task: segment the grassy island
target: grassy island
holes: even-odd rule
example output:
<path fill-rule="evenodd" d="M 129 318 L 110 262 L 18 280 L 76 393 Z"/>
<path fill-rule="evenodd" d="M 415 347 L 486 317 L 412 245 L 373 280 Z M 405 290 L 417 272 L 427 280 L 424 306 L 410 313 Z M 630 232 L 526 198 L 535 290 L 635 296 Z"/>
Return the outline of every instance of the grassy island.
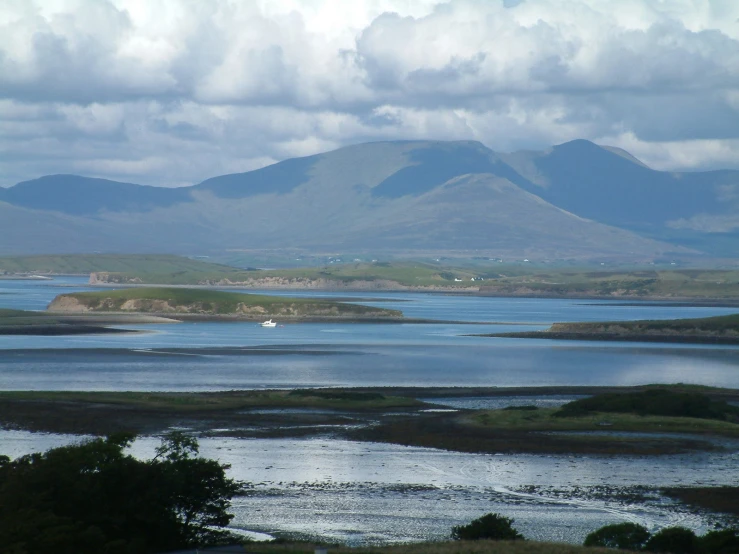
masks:
<path fill-rule="evenodd" d="M 178 318 L 210 316 L 260 320 L 267 318 L 279 318 L 283 320 L 329 320 L 333 319 L 350 320 L 397 319 L 402 317 L 402 312 L 353 304 L 317 299 L 259 295 L 199 289 L 154 287 L 65 294 L 57 296 L 48 307 L 50 313 L 85 313 L 96 312 L 164 314 Z"/>
<path fill-rule="evenodd" d="M 646 320 L 607 322 L 555 323 L 546 331 L 494 334 L 484 336 L 501 336 L 519 338 L 536 338 L 570 340 L 598 340 L 652 342 L 682 342 L 728 344 L 739 344 L 739 314 L 722 316 L 671 320 Z"/>

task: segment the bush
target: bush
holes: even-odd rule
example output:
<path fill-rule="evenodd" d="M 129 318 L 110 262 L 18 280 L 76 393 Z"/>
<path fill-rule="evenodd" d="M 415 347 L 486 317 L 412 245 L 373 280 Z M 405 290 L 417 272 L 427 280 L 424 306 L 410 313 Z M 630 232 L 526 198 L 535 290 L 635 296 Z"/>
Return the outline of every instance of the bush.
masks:
<path fill-rule="evenodd" d="M 700 552 L 708 554 L 734 554 L 739 553 L 739 530 L 735 529 L 725 529 L 723 530 L 710 532 L 699 538 Z"/>
<path fill-rule="evenodd" d="M 674 554 L 697 554 L 700 552 L 699 547 L 699 540 L 693 531 L 682 527 L 670 527 L 662 530 L 652 536 L 645 545 L 644 550 L 651 552 L 658 552 Z"/>
<path fill-rule="evenodd" d="M 490 513 L 472 521 L 469 525 L 459 526 L 453 526 L 451 536 L 453 540 L 479 540 L 483 539 L 500 540 L 514 540 L 525 539 L 522 535 L 512 527 L 514 520 L 503 516 L 499 514 Z"/>
<path fill-rule="evenodd" d="M 619 523 L 605 526 L 589 534 L 584 541 L 584 546 L 593 547 L 603 547 L 630 550 L 641 550 L 646 542 L 650 538 L 650 534 L 644 526 L 632 523 Z"/>

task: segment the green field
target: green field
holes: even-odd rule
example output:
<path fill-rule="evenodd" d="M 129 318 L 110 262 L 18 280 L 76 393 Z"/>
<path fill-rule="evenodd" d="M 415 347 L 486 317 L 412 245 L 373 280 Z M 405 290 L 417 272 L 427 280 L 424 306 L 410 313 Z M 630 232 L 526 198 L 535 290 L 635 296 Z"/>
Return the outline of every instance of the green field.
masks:
<path fill-rule="evenodd" d="M 0 258 L 0 274 L 95 274 L 99 282 L 118 284 L 197 285 L 238 285 L 291 288 L 303 288 L 309 286 L 368 288 L 375 284 L 379 288 L 436 288 L 467 290 L 480 290 L 483 294 L 510 296 L 540 296 L 690 299 L 739 299 L 739 270 L 725 269 L 650 269 L 628 268 L 620 270 L 556 267 L 546 268 L 538 264 L 504 264 L 486 261 L 471 265 L 452 260 L 436 262 L 410 261 L 336 263 L 318 267 L 267 270 L 245 269 L 172 255 L 105 254 L 11 257 Z"/>
<path fill-rule="evenodd" d="M 63 305 L 73 302 L 87 310 L 100 312 L 179 313 L 214 315 L 238 315 L 266 317 L 361 317 L 397 318 L 402 317 L 402 312 L 353 304 L 307 298 L 258 295 L 202 289 L 154 287 L 150 288 L 134 288 L 58 295 L 49 307 L 51 311 L 65 310 Z"/>
<path fill-rule="evenodd" d="M 109 271 L 104 280 L 113 283 L 183 284 L 247 284 L 251 286 L 274 286 L 302 288 L 311 284 L 316 285 L 366 288 L 369 282 L 388 289 L 414 287 L 431 288 L 436 287 L 477 290 L 490 295 L 521 296 L 648 298 L 727 299 L 739 298 L 739 270 L 706 270 L 698 269 L 595 271 L 587 269 L 576 270 L 557 268 L 545 272 L 539 267 L 514 266 L 490 264 L 476 267 L 456 267 L 435 263 L 394 261 L 374 263 L 342 263 L 319 267 L 267 270 L 240 270 L 218 265 L 190 271 Z"/>

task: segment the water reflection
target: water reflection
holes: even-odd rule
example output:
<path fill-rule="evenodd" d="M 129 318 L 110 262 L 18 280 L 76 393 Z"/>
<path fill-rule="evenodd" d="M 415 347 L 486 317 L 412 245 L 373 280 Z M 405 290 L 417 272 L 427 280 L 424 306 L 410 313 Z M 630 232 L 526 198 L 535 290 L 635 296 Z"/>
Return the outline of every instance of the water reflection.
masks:
<path fill-rule="evenodd" d="M 652 527 L 681 524 L 704 532 L 707 522 L 697 515 L 668 507 L 660 502 L 634 503 L 551 493 L 554 489 L 567 490 L 608 487 L 734 484 L 737 477 L 738 453 L 709 453 L 659 457 L 617 457 L 465 454 L 429 449 L 316 438 L 299 440 L 289 439 L 218 439 L 201 439 L 201 453 L 232 465 L 231 476 L 255 484 L 250 494 L 234 502 L 235 526 L 252 531 L 293 533 L 330 538 L 351 544 L 413 541 L 445 538 L 452 526 L 496 510 L 516 519 L 516 525 L 528 538 L 581 542 L 586 534 L 599 526 L 620 521 L 634 521 Z M 0 432 L 0 454 L 16 455 L 65 443 L 74 437 L 5 431 Z M 133 455 L 151 457 L 158 440 L 149 436 L 134 442 Z M 539 491 L 529 492 L 530 485 L 544 487 Z"/>

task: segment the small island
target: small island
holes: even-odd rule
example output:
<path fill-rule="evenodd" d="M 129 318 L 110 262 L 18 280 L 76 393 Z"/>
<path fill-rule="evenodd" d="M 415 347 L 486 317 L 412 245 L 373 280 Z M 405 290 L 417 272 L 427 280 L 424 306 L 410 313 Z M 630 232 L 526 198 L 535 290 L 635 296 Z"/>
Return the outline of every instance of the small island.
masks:
<path fill-rule="evenodd" d="M 328 321 L 339 320 L 344 322 L 359 321 L 382 321 L 402 319 L 403 315 L 401 311 L 320 299 L 261 295 L 200 289 L 151 287 L 64 294 L 57 296 L 48 307 L 48 312 L 59 314 L 72 314 L 131 313 L 156 315 L 178 320 L 229 319 L 258 321 L 271 318 L 283 321 Z"/>
<path fill-rule="evenodd" d="M 669 320 L 653 320 L 556 323 L 544 331 L 520 332 L 479 335 L 494 337 L 527 338 L 569 340 L 610 341 L 699 343 L 714 344 L 739 344 L 739 313 L 725 316 Z"/>

